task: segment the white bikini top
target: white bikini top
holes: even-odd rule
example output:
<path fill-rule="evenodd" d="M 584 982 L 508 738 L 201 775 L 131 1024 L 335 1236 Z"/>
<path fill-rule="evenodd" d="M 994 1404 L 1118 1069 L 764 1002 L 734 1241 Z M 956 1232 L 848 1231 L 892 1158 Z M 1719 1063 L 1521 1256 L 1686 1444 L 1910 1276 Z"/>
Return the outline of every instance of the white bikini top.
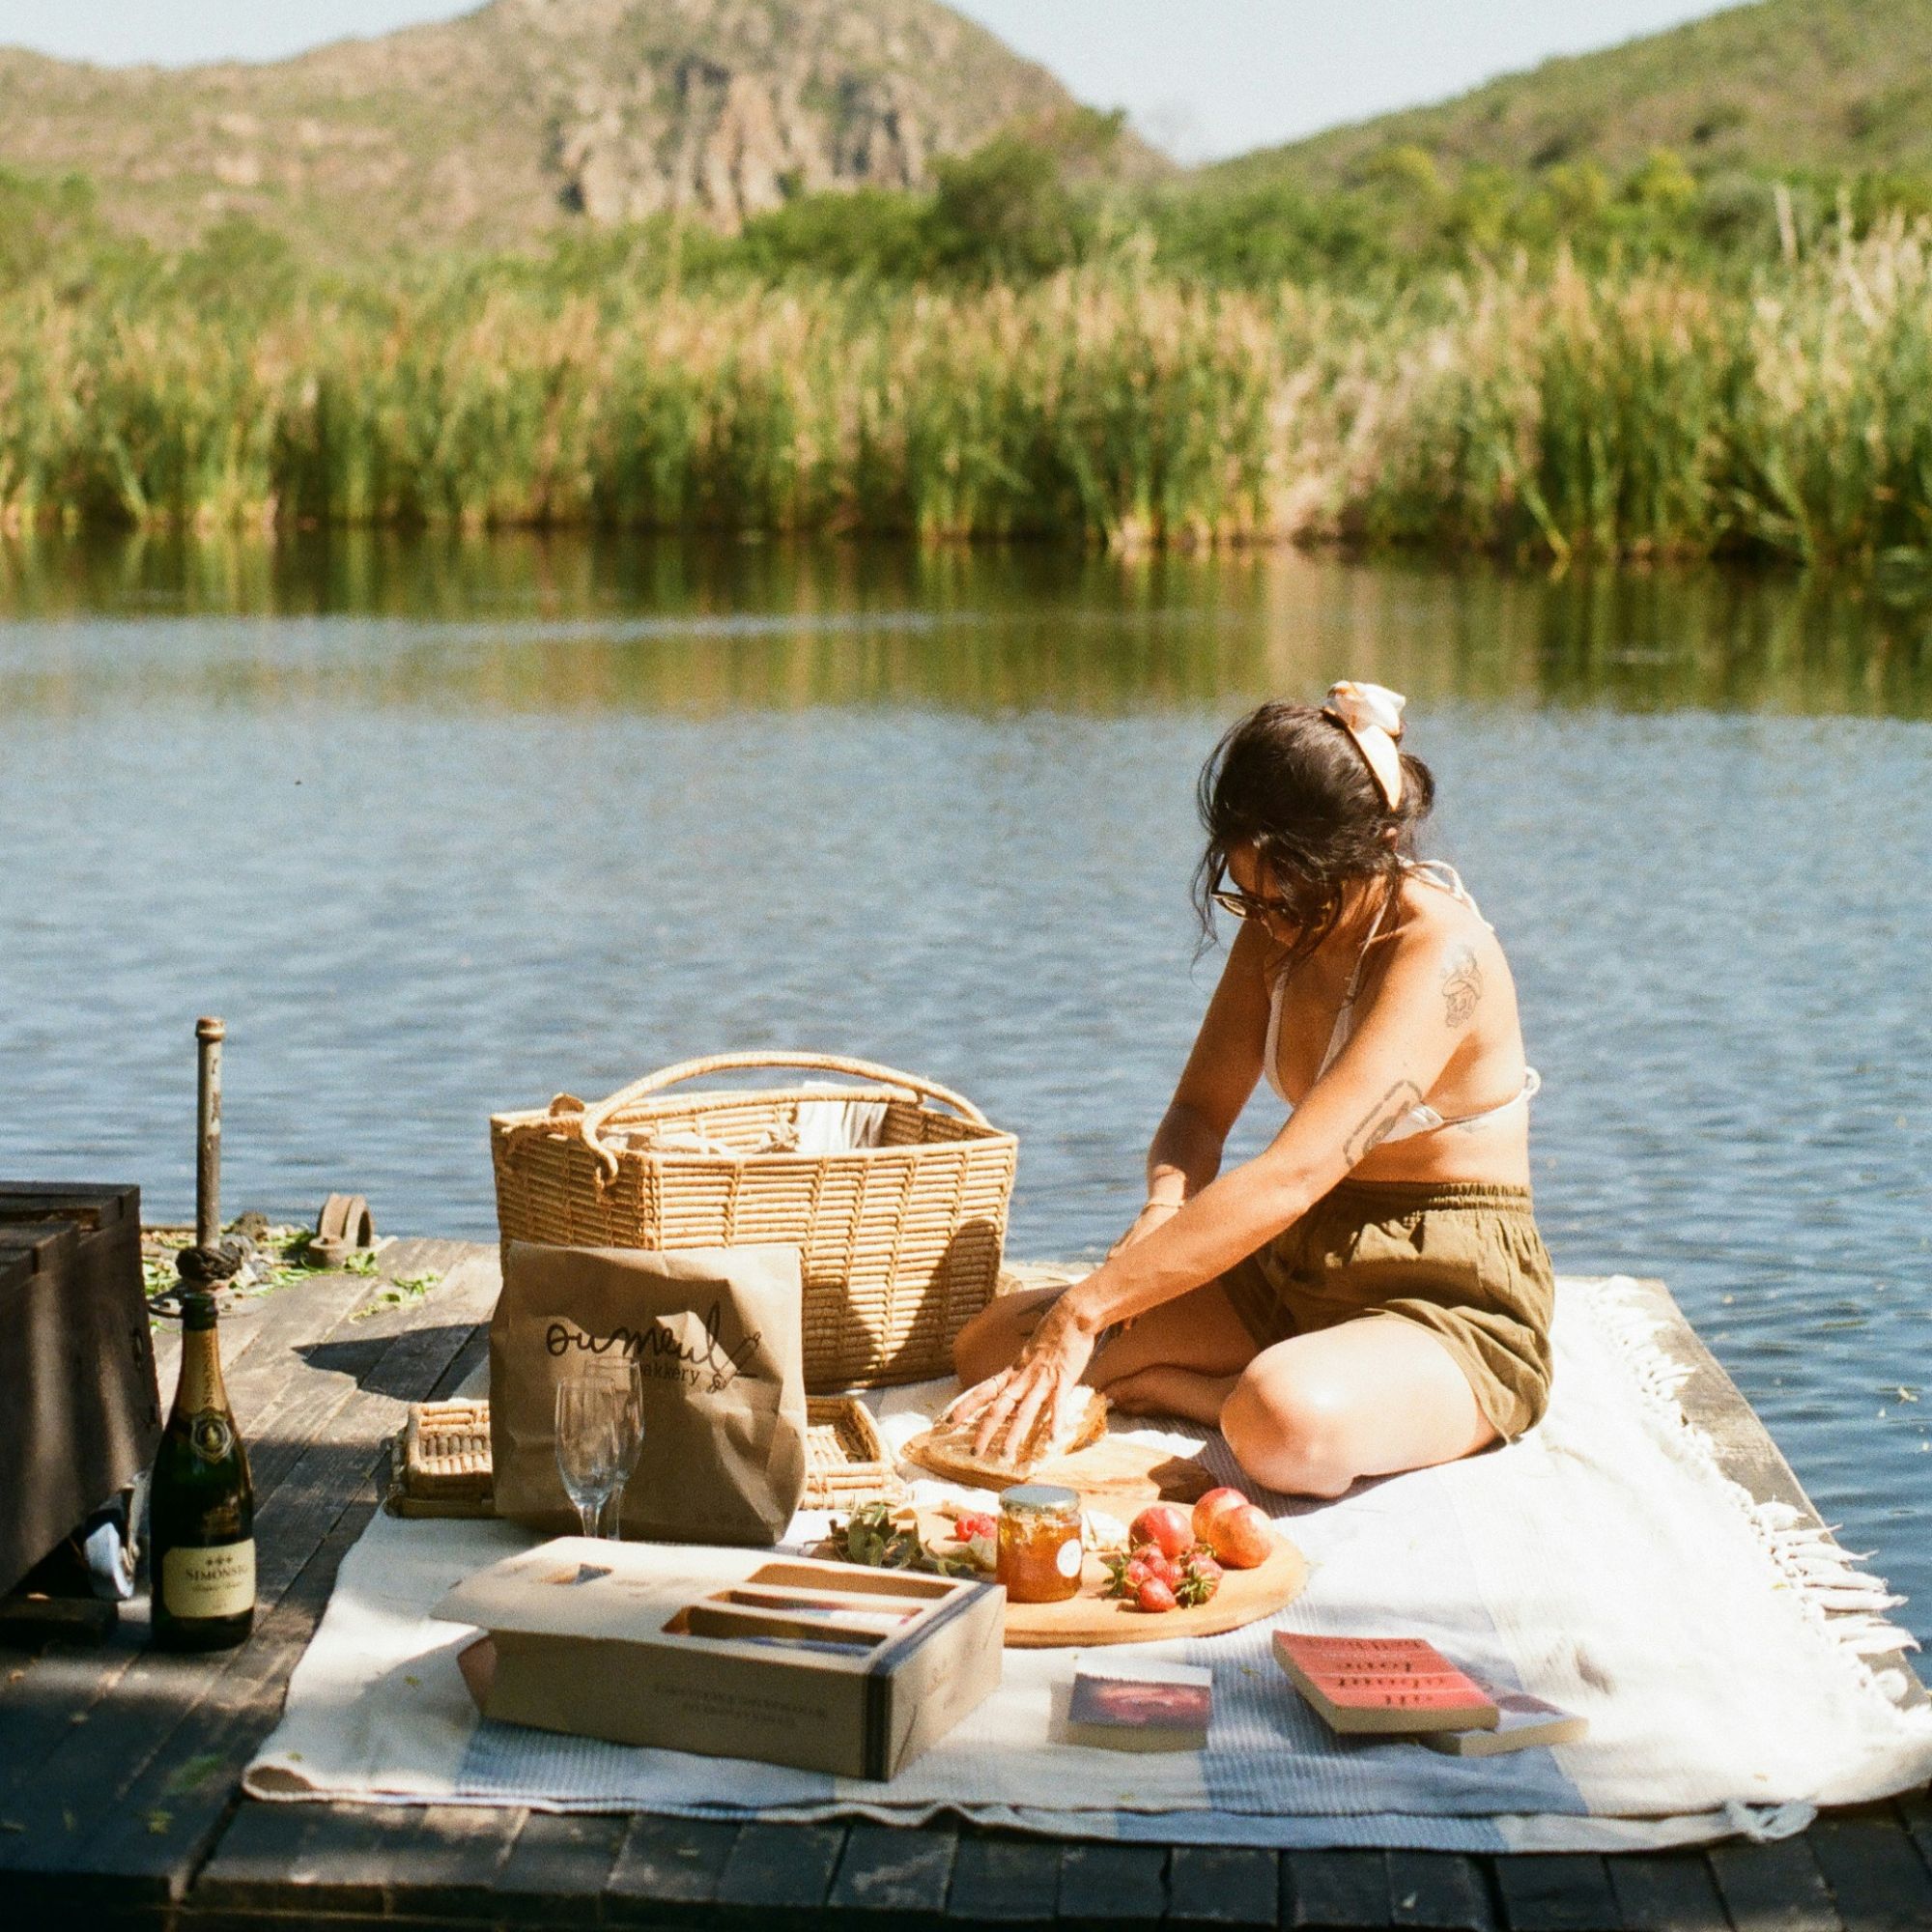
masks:
<path fill-rule="evenodd" d="M 1535 1068 L 1528 1067 L 1519 1093 L 1496 1105 L 1449 1119 L 1425 1102 L 1415 1104 L 1382 1141 L 1394 1141 L 1485 1120 L 1526 1104 L 1541 1090 L 1541 1078 Z M 1325 1074 L 1351 1037 L 1355 1004 L 1370 946 L 1378 935 L 1386 908 L 1386 901 L 1373 922 L 1340 1005 L 1325 1052 L 1316 1077 Z M 1264 1074 L 1271 1089 L 1293 1111 L 1293 1103 L 1283 1088 L 1278 1068 L 1279 1036 L 1284 990 L 1288 975 L 1285 971 L 1272 978 L 1264 1054 Z M 1450 894 L 1482 917 L 1454 868 L 1439 861 L 1413 862 L 1405 868 L 1412 875 Z"/>

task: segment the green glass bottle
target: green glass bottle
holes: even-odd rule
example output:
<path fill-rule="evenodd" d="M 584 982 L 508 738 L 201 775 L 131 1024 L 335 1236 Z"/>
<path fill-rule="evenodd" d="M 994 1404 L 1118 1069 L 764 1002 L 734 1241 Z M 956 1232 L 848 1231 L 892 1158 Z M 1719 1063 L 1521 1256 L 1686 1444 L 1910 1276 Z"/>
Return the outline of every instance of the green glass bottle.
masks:
<path fill-rule="evenodd" d="M 241 1644 L 251 1632 L 255 1601 L 255 1557 L 252 1488 L 245 1450 L 236 1430 L 221 1373 L 213 1295 L 188 1289 L 182 1293 L 184 1336 L 178 1388 L 154 1469 L 151 1492 L 151 1559 L 153 1635 L 156 1645 L 173 1650 L 213 1650 Z"/>

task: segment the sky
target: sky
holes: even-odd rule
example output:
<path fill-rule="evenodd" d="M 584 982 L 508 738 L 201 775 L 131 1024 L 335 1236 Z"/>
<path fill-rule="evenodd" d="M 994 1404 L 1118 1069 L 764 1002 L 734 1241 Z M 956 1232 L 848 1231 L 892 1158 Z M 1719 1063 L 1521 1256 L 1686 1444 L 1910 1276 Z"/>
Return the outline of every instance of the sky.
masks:
<path fill-rule="evenodd" d="M 1720 10 L 1712 0 L 954 0 L 955 6 L 1058 74 L 1077 97 L 1094 105 L 1126 108 L 1142 132 L 1183 161 L 1221 157 L 1400 107 L 1441 99 L 1553 55 L 1598 48 Z M 0 43 L 107 64 L 145 62 L 181 65 L 224 59 L 270 60 L 344 36 L 374 34 L 471 10 L 460 0 L 81 0 L 56 7 L 43 0 L 0 0 Z"/>

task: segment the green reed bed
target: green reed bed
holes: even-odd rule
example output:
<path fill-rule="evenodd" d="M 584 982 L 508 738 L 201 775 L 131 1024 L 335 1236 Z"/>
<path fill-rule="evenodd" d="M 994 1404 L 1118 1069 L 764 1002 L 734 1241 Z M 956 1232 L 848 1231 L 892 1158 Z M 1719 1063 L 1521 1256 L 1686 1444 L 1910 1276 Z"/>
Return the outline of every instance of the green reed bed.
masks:
<path fill-rule="evenodd" d="M 1932 242 L 1901 229 L 1730 292 L 1669 273 L 1591 279 L 1573 268 L 1444 278 L 1385 298 L 1288 288 L 1270 296 L 1185 287 L 1127 263 L 1016 288 L 950 293 L 818 286 L 554 295 L 537 275 L 453 271 L 395 289 L 297 289 L 263 311 L 26 285 L 0 296 L 0 521 L 199 525 L 269 522 L 898 532 L 937 539 L 1037 534 L 1131 547 L 1331 538 L 1555 555 L 1760 552 L 1806 561 L 1922 553 L 1932 546 Z"/>

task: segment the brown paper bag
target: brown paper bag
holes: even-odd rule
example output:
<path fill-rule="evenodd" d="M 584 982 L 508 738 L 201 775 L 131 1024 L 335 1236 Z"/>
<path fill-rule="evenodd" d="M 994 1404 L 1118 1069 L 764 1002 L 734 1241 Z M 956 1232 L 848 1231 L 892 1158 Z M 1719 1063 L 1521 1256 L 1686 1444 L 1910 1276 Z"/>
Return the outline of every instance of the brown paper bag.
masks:
<path fill-rule="evenodd" d="M 621 1529 L 624 1537 L 769 1547 L 783 1533 L 802 1497 L 806 1477 L 807 1416 L 802 1369 L 800 1257 L 796 1248 L 768 1246 L 677 1252 L 554 1247 L 514 1241 L 507 1245 L 503 1287 L 491 1322 L 491 1435 L 497 1514 L 546 1530 L 578 1533 L 579 1521 L 556 1468 L 554 1438 L 554 1392 L 559 1378 L 601 1359 L 629 1355 L 642 1371 L 644 1430 L 641 1454 L 622 1495 Z"/>

